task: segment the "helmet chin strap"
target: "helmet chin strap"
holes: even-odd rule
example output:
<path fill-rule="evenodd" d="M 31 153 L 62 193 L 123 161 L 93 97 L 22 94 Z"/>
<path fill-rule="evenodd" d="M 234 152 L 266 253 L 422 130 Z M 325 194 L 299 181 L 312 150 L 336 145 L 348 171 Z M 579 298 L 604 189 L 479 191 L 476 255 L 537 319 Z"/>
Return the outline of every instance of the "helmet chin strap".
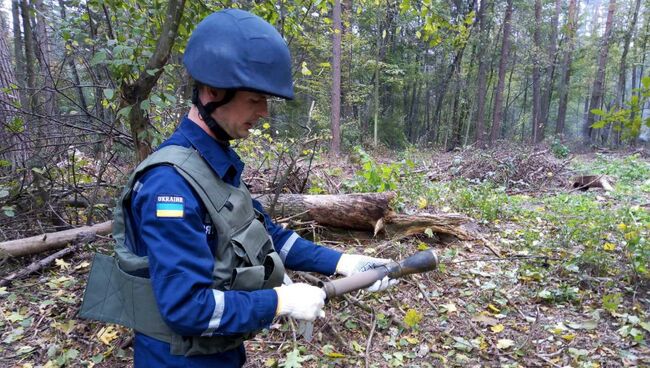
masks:
<path fill-rule="evenodd" d="M 199 86 L 195 84 L 193 91 L 192 98 L 192 102 L 197 108 L 200 116 L 216 137 L 220 141 L 229 146 L 229 141 L 233 139 L 211 115 L 217 108 L 226 104 L 234 98 L 236 91 L 232 89 L 227 90 L 222 100 L 210 102 L 204 105 L 200 100 L 199 95 Z"/>

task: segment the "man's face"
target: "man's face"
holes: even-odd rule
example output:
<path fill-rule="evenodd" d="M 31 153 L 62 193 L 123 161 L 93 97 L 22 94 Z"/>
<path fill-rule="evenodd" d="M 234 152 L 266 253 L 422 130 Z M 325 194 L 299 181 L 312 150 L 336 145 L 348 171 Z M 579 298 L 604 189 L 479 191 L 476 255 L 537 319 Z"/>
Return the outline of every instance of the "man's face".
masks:
<path fill-rule="evenodd" d="M 250 133 L 249 130 L 255 126 L 260 118 L 268 117 L 267 96 L 259 93 L 246 91 L 237 91 L 234 98 L 228 103 L 216 109 L 213 115 L 216 121 L 220 123 L 223 129 L 234 139 L 239 139 L 248 137 Z"/>

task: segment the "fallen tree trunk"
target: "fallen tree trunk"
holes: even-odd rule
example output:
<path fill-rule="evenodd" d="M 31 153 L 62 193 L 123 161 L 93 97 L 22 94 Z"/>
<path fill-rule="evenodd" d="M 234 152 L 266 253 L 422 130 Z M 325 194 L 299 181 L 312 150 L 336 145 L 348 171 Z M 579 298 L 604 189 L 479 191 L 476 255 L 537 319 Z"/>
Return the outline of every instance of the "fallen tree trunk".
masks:
<path fill-rule="evenodd" d="M 44 268 L 57 259 L 65 256 L 75 251 L 79 247 L 76 245 L 61 250 L 45 258 L 38 261 L 34 262 L 27 267 L 19 270 L 1 279 L 0 280 L 0 287 L 5 286 L 18 279 L 20 279 L 37 271 Z"/>
<path fill-rule="evenodd" d="M 275 206 L 277 214 L 284 217 L 281 222 L 294 220 L 314 222 L 322 226 L 353 230 L 372 231 L 375 235 L 382 230 L 391 237 L 403 237 L 424 233 L 426 229 L 430 229 L 435 233 L 452 235 L 461 240 L 471 240 L 477 238 L 467 226 L 472 220 L 460 214 L 430 214 L 426 213 L 410 215 L 395 214 L 390 208 L 390 202 L 394 197 L 394 193 L 385 193 L 375 193 L 340 195 L 304 195 L 294 194 L 280 195 Z M 0 243 L 0 255 L 19 256 L 38 253 L 63 247 L 70 243 L 83 241 L 88 237 L 110 234 L 112 222 L 108 221 L 99 224 Z M 273 195 L 264 195 L 256 198 L 262 203 L 264 208 L 268 209 L 273 199 Z"/>
<path fill-rule="evenodd" d="M 112 221 L 108 221 L 99 224 L 72 229 L 20 239 L 8 241 L 0 243 L 0 254 L 6 254 L 13 257 L 34 254 L 63 247 L 70 243 L 91 241 L 98 235 L 108 235 L 111 231 L 112 225 Z"/>
<path fill-rule="evenodd" d="M 275 206 L 275 212 L 277 216 L 302 221 L 314 221 L 323 226 L 359 230 L 374 230 L 378 221 L 391 213 L 390 202 L 396 194 L 389 192 L 383 193 L 372 193 L 337 195 L 312 195 L 290 194 L 280 195 Z M 274 195 L 265 195 L 255 198 L 262 204 L 265 209 L 269 208 L 273 200 Z"/>

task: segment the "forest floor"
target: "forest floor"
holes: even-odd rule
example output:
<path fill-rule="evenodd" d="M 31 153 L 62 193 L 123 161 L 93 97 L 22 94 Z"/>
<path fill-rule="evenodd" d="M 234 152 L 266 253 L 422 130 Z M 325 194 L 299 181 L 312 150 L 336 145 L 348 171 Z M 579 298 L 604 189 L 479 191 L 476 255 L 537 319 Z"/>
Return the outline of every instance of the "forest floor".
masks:
<path fill-rule="evenodd" d="M 647 151 L 594 153 L 574 156 L 558 147 L 534 151 L 510 146 L 488 151 L 469 150 L 446 153 L 413 151 L 369 155 L 357 150 L 345 164 L 318 160 L 310 175 L 309 193 L 328 193 L 392 190 L 398 194 L 395 209 L 399 212 L 459 212 L 474 218 L 483 238 L 472 241 L 444 241 L 431 233 L 396 240 L 386 233 L 375 239 L 335 239 L 315 226 L 310 232 L 317 242 L 345 251 L 401 259 L 421 249 L 433 247 L 442 260 L 438 271 L 406 277 L 397 286 L 382 293 L 358 292 L 328 303 L 325 318 L 317 320 L 311 342 L 299 336 L 295 322 L 281 319 L 246 343 L 249 367 L 445 367 L 449 366 L 552 367 L 650 367 L 650 162 Z M 76 319 L 93 251 L 110 252 L 110 239 L 100 240 L 40 271 L 0 289 L 0 367 L 115 367 L 132 365 L 131 333 L 121 327 Z M 584 191 L 571 187 L 571 177 L 588 174 L 602 176 L 611 182 L 612 189 L 595 188 Z M 0 277 L 46 256 L 41 254 L 5 261 Z M 291 273 L 293 280 L 305 281 L 303 274 Z"/>

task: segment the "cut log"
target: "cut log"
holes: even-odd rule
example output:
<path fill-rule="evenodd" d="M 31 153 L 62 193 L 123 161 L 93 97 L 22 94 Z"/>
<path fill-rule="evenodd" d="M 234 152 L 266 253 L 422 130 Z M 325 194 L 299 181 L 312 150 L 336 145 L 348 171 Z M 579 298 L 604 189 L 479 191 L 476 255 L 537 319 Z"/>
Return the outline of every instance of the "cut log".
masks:
<path fill-rule="evenodd" d="M 474 230 L 470 228 L 472 225 L 471 219 L 463 215 L 451 213 L 442 213 L 436 214 L 420 213 L 415 215 L 392 214 L 385 219 L 385 231 L 392 237 L 404 237 L 424 233 L 427 229 L 431 229 L 434 233 L 452 235 L 461 240 L 477 240 Z"/>
<path fill-rule="evenodd" d="M 275 206 L 276 216 L 305 221 L 314 221 L 323 226 L 359 230 L 375 230 L 376 223 L 391 213 L 390 202 L 396 194 L 389 192 L 383 193 L 372 193 L 337 195 L 310 195 L 290 194 L 280 195 Z M 265 209 L 269 208 L 274 196 L 270 195 L 265 195 L 255 198 L 262 204 Z"/>
<path fill-rule="evenodd" d="M 63 247 L 70 243 L 77 242 L 87 242 L 91 241 L 98 235 L 108 235 L 111 231 L 112 225 L 112 221 L 109 221 L 91 226 L 86 226 L 78 228 L 20 239 L 8 241 L 0 243 L 0 253 L 15 257 L 38 253 Z"/>
<path fill-rule="evenodd" d="M 591 188 L 602 188 L 606 191 L 612 191 L 613 189 L 612 185 L 610 184 L 611 178 L 605 175 L 586 175 L 582 176 L 578 176 L 571 179 L 571 184 L 573 188 L 582 191 L 586 191 Z"/>

